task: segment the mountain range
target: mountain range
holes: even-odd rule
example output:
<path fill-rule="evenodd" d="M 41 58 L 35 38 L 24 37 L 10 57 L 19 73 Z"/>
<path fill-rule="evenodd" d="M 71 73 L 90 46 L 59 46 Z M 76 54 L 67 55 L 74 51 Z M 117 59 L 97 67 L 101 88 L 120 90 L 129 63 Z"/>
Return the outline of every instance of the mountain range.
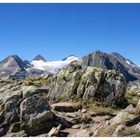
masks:
<path fill-rule="evenodd" d="M 6 76 L 13 75 L 18 77 L 23 78 L 30 76 L 37 76 L 47 73 L 55 74 L 62 69 L 67 67 L 67 66 L 73 62 L 77 64 L 78 65 L 88 66 L 102 68 L 102 69 L 115 70 L 120 72 L 123 73 L 127 80 L 128 81 L 132 81 L 140 79 L 140 67 L 132 62 L 132 61 L 115 52 L 110 54 L 105 53 L 100 51 L 96 51 L 80 58 L 78 58 L 73 55 L 71 55 L 61 60 L 57 61 L 47 61 L 42 55 L 38 55 L 31 61 L 26 60 L 22 60 L 19 56 L 15 55 L 13 55 L 9 56 L 0 62 L 0 76 Z"/>
<path fill-rule="evenodd" d="M 35 136 L 40 137 L 110 137 L 130 136 L 128 137 L 140 136 L 140 81 L 140 67 L 138 66 L 128 59 L 115 52 L 115 53 L 108 54 L 100 51 L 96 51 L 80 58 L 71 55 L 59 61 L 49 61 L 42 56 L 38 55 L 30 61 L 26 60 L 22 60 L 19 56 L 15 55 L 9 56 L 0 62 L 0 117 L 0 136 L 7 137 L 31 137 Z"/>

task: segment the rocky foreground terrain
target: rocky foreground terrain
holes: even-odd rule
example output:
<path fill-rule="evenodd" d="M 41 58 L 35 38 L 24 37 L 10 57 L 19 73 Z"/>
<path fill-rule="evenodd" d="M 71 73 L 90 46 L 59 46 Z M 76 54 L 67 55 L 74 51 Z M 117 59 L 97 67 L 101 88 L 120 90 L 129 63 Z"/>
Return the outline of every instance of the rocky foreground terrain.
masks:
<path fill-rule="evenodd" d="M 25 79 L 20 79 L 14 76 L 4 76 L 0 78 L 0 136 L 7 137 L 26 137 L 30 136 L 49 137 L 54 137 L 52 136 L 61 137 L 89 137 L 112 136 L 140 136 L 140 102 L 139 98 L 140 96 L 139 81 L 131 82 L 129 84 L 123 74 L 117 71 L 113 70 L 109 70 L 86 66 L 77 65 L 73 63 L 66 68 L 62 69 L 56 75 L 46 74 L 41 77 L 29 77 Z"/>

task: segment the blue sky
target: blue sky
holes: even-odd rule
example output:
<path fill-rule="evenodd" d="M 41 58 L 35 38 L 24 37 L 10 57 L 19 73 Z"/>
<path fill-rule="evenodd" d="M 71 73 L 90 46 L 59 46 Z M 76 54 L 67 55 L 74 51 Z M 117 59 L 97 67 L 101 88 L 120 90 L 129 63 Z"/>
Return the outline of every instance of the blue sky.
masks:
<path fill-rule="evenodd" d="M 17 54 L 23 59 L 32 59 L 35 55 L 40 54 L 44 56 L 49 60 L 58 60 L 63 58 L 71 54 L 73 54 L 80 57 L 96 50 L 100 50 L 109 53 L 113 52 L 117 52 L 130 59 L 136 63 L 140 65 L 140 4 L 0 4 L 0 60 L 12 54 Z"/>

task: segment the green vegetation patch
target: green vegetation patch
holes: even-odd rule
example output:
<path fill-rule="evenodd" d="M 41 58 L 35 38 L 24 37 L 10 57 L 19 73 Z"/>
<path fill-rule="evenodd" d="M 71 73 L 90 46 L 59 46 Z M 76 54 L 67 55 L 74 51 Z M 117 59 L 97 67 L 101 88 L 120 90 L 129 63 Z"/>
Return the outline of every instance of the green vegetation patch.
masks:
<path fill-rule="evenodd" d="M 48 78 L 38 77 L 30 77 L 26 78 L 23 82 L 23 84 L 28 86 L 35 85 L 37 86 L 42 85 L 47 85 L 48 83 Z"/>

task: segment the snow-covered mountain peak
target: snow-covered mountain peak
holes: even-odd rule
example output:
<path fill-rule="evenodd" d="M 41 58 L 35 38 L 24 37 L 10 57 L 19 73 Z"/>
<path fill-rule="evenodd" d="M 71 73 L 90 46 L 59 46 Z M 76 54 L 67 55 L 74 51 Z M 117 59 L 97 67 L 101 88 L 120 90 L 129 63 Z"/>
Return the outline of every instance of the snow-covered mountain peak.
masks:
<path fill-rule="evenodd" d="M 80 59 L 74 56 L 70 56 L 66 58 L 67 59 L 63 61 L 74 61 Z"/>

